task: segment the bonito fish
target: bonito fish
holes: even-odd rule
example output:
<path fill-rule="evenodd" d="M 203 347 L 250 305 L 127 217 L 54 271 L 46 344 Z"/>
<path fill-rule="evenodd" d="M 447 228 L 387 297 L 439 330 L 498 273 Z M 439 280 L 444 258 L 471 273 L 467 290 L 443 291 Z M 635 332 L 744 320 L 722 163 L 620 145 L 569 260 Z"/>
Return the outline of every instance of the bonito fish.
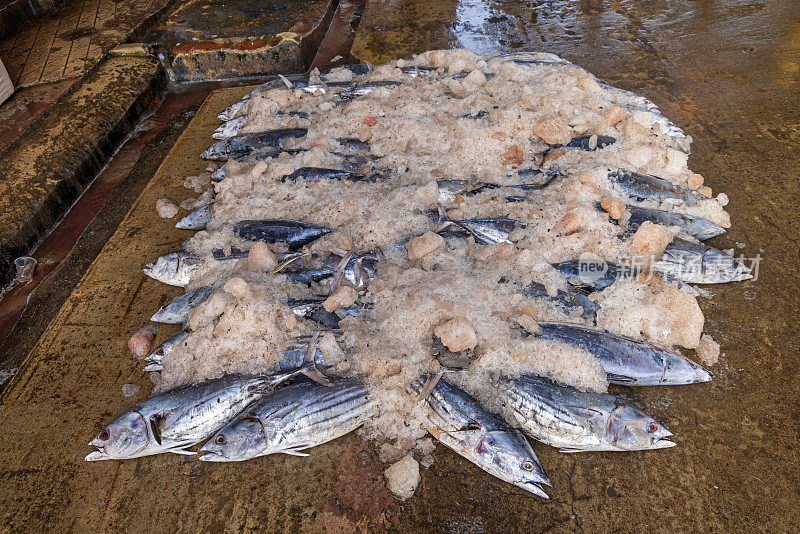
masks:
<path fill-rule="evenodd" d="M 308 130 L 301 128 L 285 128 L 270 131 L 240 135 L 224 139 L 215 143 L 203 152 L 200 156 L 204 159 L 222 161 L 233 158 L 237 159 L 249 156 L 254 153 L 262 152 L 268 154 L 275 154 L 284 148 L 283 142 L 290 138 L 300 138 L 306 136 Z"/>
<path fill-rule="evenodd" d="M 176 223 L 175 227 L 179 229 L 194 230 L 200 230 L 205 229 L 212 217 L 213 202 L 199 207 L 195 209 Z"/>
<path fill-rule="evenodd" d="M 700 201 L 707 200 L 705 196 L 688 188 L 658 177 L 624 170 L 608 171 L 608 178 L 610 182 L 619 186 L 627 195 L 636 200 L 641 201 L 651 199 L 663 200 L 670 199 L 682 201 L 689 205 L 693 205 Z"/>
<path fill-rule="evenodd" d="M 168 355 L 177 346 L 184 342 L 192 331 L 188 329 L 184 329 L 171 336 L 167 339 L 146 357 L 145 360 L 149 363 L 143 370 L 147 372 L 163 370 L 163 358 Z"/>
<path fill-rule="evenodd" d="M 374 404 L 365 386 L 357 381 L 341 380 L 329 387 L 311 382 L 303 382 L 285 387 L 259 401 L 214 435 L 200 450 L 205 453 L 199 460 L 213 462 L 242 461 L 261 456 L 278 453 L 302 456 L 309 456 L 304 450 L 330 441 L 353 431 L 372 415 Z"/>
<path fill-rule="evenodd" d="M 541 331 L 537 334 L 542 338 L 556 340 L 576 345 L 596 356 L 604 369 L 610 383 L 633 386 L 664 385 L 678 385 L 707 382 L 712 379 L 712 374 L 696 363 L 681 355 L 655 346 L 648 343 L 622 336 L 618 336 L 605 331 L 575 324 L 558 322 L 540 322 Z"/>
<path fill-rule="evenodd" d="M 667 276 L 685 283 L 706 284 L 724 283 L 747 280 L 753 277 L 750 269 L 732 256 L 718 249 L 699 243 L 695 243 L 679 238 L 674 238 L 658 261 L 652 265 L 653 269 Z"/>
<path fill-rule="evenodd" d="M 167 452 L 179 454 L 195 454 L 185 449 L 204 440 L 237 415 L 252 402 L 271 392 L 276 385 L 301 373 L 316 377 L 318 372 L 311 362 L 302 368 L 272 376 L 254 376 L 228 375 L 195 385 L 180 387 L 152 397 L 135 406 L 103 429 L 88 445 L 98 449 L 85 457 L 87 461 L 134 458 Z"/>
<path fill-rule="evenodd" d="M 725 229 L 714 223 L 698 216 L 687 215 L 666 211 L 635 206 L 627 204 L 626 209 L 630 212 L 630 217 L 627 224 L 627 229 L 629 233 L 635 232 L 646 220 L 664 226 L 677 226 L 683 231 L 689 235 L 699 240 L 705 240 L 720 235 L 725 232 Z"/>
<path fill-rule="evenodd" d="M 497 417 L 483 409 L 476 400 L 460 389 L 442 379 L 435 386 L 424 400 L 428 406 L 427 430 L 439 441 L 482 469 L 494 476 L 541 497 L 548 498 L 541 486 L 551 484 L 531 446 L 522 435 Z M 426 381 L 421 380 L 410 387 L 418 393 L 425 389 Z"/>
<path fill-rule="evenodd" d="M 216 260 L 224 265 L 230 265 L 241 259 L 247 259 L 248 252 L 235 252 L 227 256 L 221 253 L 207 256 L 194 254 L 184 251 L 176 251 L 162 255 L 146 265 L 143 271 L 147 276 L 167 284 L 184 288 L 189 282 L 193 273 L 207 262 Z"/>
<path fill-rule="evenodd" d="M 560 385 L 549 379 L 533 375 L 526 375 L 515 378 L 493 377 L 500 401 L 509 407 L 515 421 L 525 434 L 543 443 L 559 448 L 561 452 L 607 451 L 630 451 L 668 448 L 676 444 L 668 439 L 673 434 L 647 414 L 623 399 L 609 394 L 584 392 L 572 387 Z"/>
<path fill-rule="evenodd" d="M 182 324 L 186 322 L 192 309 L 207 298 L 213 292 L 214 288 L 209 286 L 204 286 L 194 291 L 175 298 L 172 302 L 158 310 L 150 319 L 152 322 L 168 324 Z"/>

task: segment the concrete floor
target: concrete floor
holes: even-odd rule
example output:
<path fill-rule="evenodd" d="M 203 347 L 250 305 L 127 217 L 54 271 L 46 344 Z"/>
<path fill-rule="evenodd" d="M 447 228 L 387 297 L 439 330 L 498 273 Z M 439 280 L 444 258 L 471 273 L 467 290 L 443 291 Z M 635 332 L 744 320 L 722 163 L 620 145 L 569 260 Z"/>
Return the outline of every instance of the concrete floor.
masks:
<path fill-rule="evenodd" d="M 554 484 L 550 501 L 543 502 L 492 478 L 440 446 L 415 496 L 403 504 L 391 498 L 382 485 L 380 464 L 371 448 L 352 435 L 313 450 L 310 458 L 274 457 L 233 465 L 204 464 L 182 456 L 164 455 L 125 462 L 84 463 L 85 444 L 104 423 L 147 395 L 150 383 L 124 347 L 127 339 L 158 306 L 180 292 L 141 276 L 140 265 L 177 246 L 187 235 L 154 215 L 156 198 L 184 199 L 182 179 L 206 166 L 197 156 L 208 144 L 217 111 L 243 94 L 242 88 L 213 92 L 34 348 L 0 400 L 0 478 L 0 530 L 147 531 L 314 531 L 493 532 L 504 531 L 609 532 L 797 532 L 800 528 L 798 449 L 799 408 L 797 297 L 798 240 L 795 229 L 800 167 L 800 12 L 790 2 L 741 0 L 487 2 L 446 0 L 369 3 L 353 51 L 362 58 L 378 62 L 435 47 L 470 46 L 481 52 L 519 48 L 557 52 L 614 84 L 647 95 L 695 139 L 690 165 L 714 188 L 730 195 L 733 229 L 712 243 L 721 249 L 747 243 L 739 252 L 763 257 L 757 280 L 713 289 L 713 298 L 701 301 L 709 331 L 724 347 L 711 384 L 671 388 L 618 389 L 670 427 L 679 446 L 651 453 L 562 455 L 545 446 L 534 446 Z M 124 399 L 120 388 L 129 381 L 144 386 L 134 398 Z"/>

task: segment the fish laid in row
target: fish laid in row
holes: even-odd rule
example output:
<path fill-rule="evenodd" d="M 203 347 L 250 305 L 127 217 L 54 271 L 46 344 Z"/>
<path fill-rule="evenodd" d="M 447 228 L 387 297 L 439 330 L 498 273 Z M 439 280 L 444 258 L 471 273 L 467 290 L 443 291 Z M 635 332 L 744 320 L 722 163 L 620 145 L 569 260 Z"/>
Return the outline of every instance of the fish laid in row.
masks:
<path fill-rule="evenodd" d="M 362 383 L 350 380 L 340 380 L 329 387 L 312 382 L 303 382 L 284 387 L 256 402 L 214 435 L 200 450 L 204 455 L 198 458 L 203 461 L 214 462 L 242 461 L 275 453 L 305 456 L 304 450 L 333 440 L 357 429 L 373 414 L 374 404 L 369 393 Z"/>
<path fill-rule="evenodd" d="M 608 451 L 635 451 L 668 448 L 676 444 L 668 439 L 673 434 L 647 414 L 623 399 L 609 394 L 585 392 L 572 387 L 560 385 L 549 379 L 534 375 L 527 375 L 511 378 L 499 376 L 492 378 L 500 400 L 509 408 L 514 419 L 524 433 L 540 442 L 559 448 L 563 452 Z"/>

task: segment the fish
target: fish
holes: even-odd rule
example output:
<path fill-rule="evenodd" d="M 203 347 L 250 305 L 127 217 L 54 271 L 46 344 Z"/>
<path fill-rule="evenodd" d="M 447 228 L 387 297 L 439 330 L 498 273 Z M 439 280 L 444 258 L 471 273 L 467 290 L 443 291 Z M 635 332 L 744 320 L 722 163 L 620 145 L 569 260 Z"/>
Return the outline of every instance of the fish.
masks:
<path fill-rule="evenodd" d="M 696 216 L 681 214 L 668 211 L 640 207 L 627 204 L 626 209 L 630 212 L 630 217 L 627 223 L 627 227 L 628 233 L 633 233 L 646 221 L 665 226 L 677 226 L 683 231 L 689 235 L 699 240 L 705 240 L 715 237 L 724 233 L 725 229 L 718 225 L 706 219 Z"/>
<path fill-rule="evenodd" d="M 225 178 L 225 174 L 227 163 L 227 161 L 218 168 L 211 174 L 210 179 L 216 181 L 220 181 Z"/>
<path fill-rule="evenodd" d="M 680 385 L 707 382 L 714 378 L 711 373 L 693 361 L 681 355 L 642 341 L 581 325 L 561 322 L 539 322 L 540 332 L 535 334 L 542 338 L 555 340 L 579 346 L 596 357 L 605 371 L 609 382 L 613 384 L 633 386 L 668 385 Z"/>
<path fill-rule="evenodd" d="M 634 277 L 637 273 L 630 267 L 618 265 L 598 259 L 588 260 L 568 260 L 551 264 L 554 269 L 570 284 L 586 294 L 596 291 L 601 291 L 611 285 L 619 279 Z"/>
<path fill-rule="evenodd" d="M 296 316 L 309 319 L 319 323 L 330 329 L 338 329 L 340 320 L 345 316 L 358 317 L 367 311 L 372 308 L 369 304 L 358 302 L 348 307 L 341 308 L 333 312 L 328 312 L 322 305 L 326 298 L 324 295 L 319 297 L 302 299 L 290 299 L 286 302 Z"/>
<path fill-rule="evenodd" d="M 155 323 L 172 324 L 182 324 L 188 321 L 189 314 L 196 306 L 208 298 L 215 289 L 211 286 L 205 286 L 199 288 L 192 292 L 179 296 L 167 305 L 160 308 L 156 313 L 151 316 L 150 320 Z"/>
<path fill-rule="evenodd" d="M 619 265 L 611 263 L 598 257 L 586 260 L 570 260 L 551 264 L 573 288 L 582 293 L 587 295 L 595 291 L 602 291 L 618 280 L 628 280 L 637 276 L 644 272 L 643 267 L 632 265 Z M 667 281 L 675 282 L 680 289 L 688 292 L 695 296 L 699 296 L 699 292 L 685 282 L 674 277 L 667 272 L 660 272 L 661 277 Z"/>
<path fill-rule="evenodd" d="M 705 196 L 688 188 L 658 177 L 624 170 L 608 171 L 608 178 L 610 182 L 619 186 L 627 195 L 636 200 L 641 201 L 651 199 L 661 200 L 666 199 L 673 199 L 682 201 L 689 205 L 693 205 L 700 201 L 707 200 Z"/>
<path fill-rule="evenodd" d="M 303 128 L 283 128 L 263 132 L 238 135 L 216 142 L 201 154 L 202 159 L 222 161 L 246 157 L 256 153 L 272 155 L 277 154 L 284 148 L 283 144 L 286 139 L 306 137 L 307 129 Z"/>
<path fill-rule="evenodd" d="M 336 141 L 343 149 L 358 152 L 369 152 L 371 147 L 370 147 L 369 143 L 360 140 L 356 138 L 336 138 Z"/>
<path fill-rule="evenodd" d="M 195 453 L 186 449 L 206 439 L 214 433 L 253 402 L 274 390 L 275 386 L 300 374 L 315 376 L 318 372 L 311 362 L 302 367 L 285 373 L 267 376 L 227 375 L 194 385 L 179 387 L 152 397 L 133 407 L 104 428 L 88 445 L 97 449 L 85 457 L 86 461 L 128 459 L 169 452 L 177 454 L 191 455 Z"/>
<path fill-rule="evenodd" d="M 308 244 L 333 231 L 332 229 L 290 220 L 246 220 L 234 223 L 233 230 L 238 236 L 252 241 L 262 241 L 268 243 L 286 243 L 290 251 L 295 251 Z"/>
<path fill-rule="evenodd" d="M 605 393 L 584 392 L 573 387 L 558 384 L 550 379 L 534 375 L 524 375 L 512 378 L 501 376 L 492 377 L 500 401 L 509 408 L 514 420 L 525 434 L 538 441 L 557 448 L 562 452 L 611 451 L 634 451 L 660 449 L 676 446 L 674 442 L 668 439 L 674 435 L 646 413 L 624 399 Z"/>
<path fill-rule="evenodd" d="M 248 258 L 248 251 L 237 251 L 229 255 L 225 255 L 221 252 L 210 255 L 198 255 L 181 250 L 162 255 L 146 265 L 143 270 L 144 274 L 165 284 L 181 287 L 185 287 L 189 282 L 193 273 L 207 262 L 214 260 L 226 265 L 234 264 L 237 260 Z"/>
<path fill-rule="evenodd" d="M 364 179 L 364 176 L 347 170 L 312 167 L 301 167 L 290 174 L 276 179 L 283 183 L 288 180 L 292 181 L 301 180 L 324 180 L 331 179 L 357 181 Z"/>
<path fill-rule="evenodd" d="M 437 69 L 436 67 L 426 66 L 421 66 L 415 65 L 413 66 L 409 66 L 401 67 L 400 69 L 404 74 L 414 78 L 436 71 Z"/>
<path fill-rule="evenodd" d="M 462 72 L 460 73 L 441 77 L 440 79 L 450 79 L 461 80 L 467 77 L 472 72 Z M 495 74 L 490 72 L 484 72 L 484 77 L 485 75 L 486 80 L 490 80 L 495 77 Z"/>
<path fill-rule="evenodd" d="M 262 84 L 251 91 L 238 101 L 226 108 L 217 116 L 219 120 L 224 121 L 232 120 L 246 112 L 248 101 L 255 95 L 277 88 L 287 88 L 286 81 L 293 87 L 302 87 L 308 85 L 308 75 L 288 75 L 290 76 L 277 77 Z"/>
<path fill-rule="evenodd" d="M 343 278 L 358 291 L 365 290 L 371 280 L 377 278 L 377 264 L 381 257 L 380 252 L 375 251 L 359 255 L 354 255 L 343 269 Z M 310 284 L 333 278 L 337 273 L 337 269 L 343 258 L 337 254 L 331 253 L 320 260 L 317 267 L 309 268 L 291 269 L 287 268 L 280 270 L 278 274 L 284 274 L 292 281 L 301 283 Z"/>
<path fill-rule="evenodd" d="M 287 371 L 301 366 L 306 359 L 311 357 L 308 355 L 313 335 L 302 335 L 296 337 L 289 342 L 285 348 L 282 359 L 279 361 L 278 366 L 281 371 Z M 324 361 L 324 355 L 322 351 L 319 347 L 315 347 L 313 359 L 318 368 L 325 369 L 327 366 Z M 334 330 L 329 330 L 336 338 L 338 343 L 341 332 Z"/>
<path fill-rule="evenodd" d="M 582 135 L 572 139 L 566 144 L 558 144 L 552 145 L 540 152 L 535 154 L 535 158 L 541 160 L 552 151 L 558 149 L 592 151 L 602 149 L 616 142 L 616 138 L 610 136 L 594 135 Z M 596 140 L 592 142 L 593 137 Z"/>
<path fill-rule="evenodd" d="M 196 208 L 191 212 L 180 220 L 175 226 L 177 229 L 194 230 L 200 230 L 205 229 L 212 217 L 213 202 Z"/>
<path fill-rule="evenodd" d="M 517 189 L 524 191 L 542 189 L 551 183 L 560 173 L 552 171 L 544 171 L 537 169 L 524 169 L 517 172 L 518 177 L 526 181 L 522 183 L 504 184 L 485 182 L 474 182 L 467 180 L 454 179 L 437 181 L 439 193 L 438 202 L 451 202 L 455 201 L 455 196 L 459 194 L 466 196 L 477 194 L 486 190 L 506 188 Z M 513 196 L 507 198 L 517 198 Z"/>
<path fill-rule="evenodd" d="M 167 339 L 146 357 L 145 361 L 149 363 L 145 366 L 144 371 L 148 372 L 155 371 L 163 371 L 163 358 L 169 354 L 174 348 L 185 341 L 191 333 L 190 329 L 186 328 L 171 336 Z"/>
<path fill-rule="evenodd" d="M 212 138 L 221 140 L 236 136 L 248 122 L 248 115 L 244 114 L 226 121 L 212 132 Z"/>
<path fill-rule="evenodd" d="M 287 386 L 260 400 L 215 434 L 200 450 L 204 455 L 199 457 L 200 461 L 216 462 L 242 461 L 271 454 L 281 453 L 298 456 L 308 456 L 305 450 L 333 440 L 355 430 L 373 415 L 374 403 L 367 388 L 361 383 L 353 380 L 341 380 L 328 387 L 311 382 L 303 382 Z"/>
<path fill-rule="evenodd" d="M 345 89 L 344 89 L 337 94 L 338 97 L 345 100 L 351 100 L 363 96 L 365 96 L 379 89 L 384 88 L 391 89 L 403 85 L 403 82 L 387 80 L 380 80 L 378 81 L 373 81 L 358 85 Z"/>
<path fill-rule="evenodd" d="M 594 324 L 596 321 L 596 314 L 600 307 L 597 303 L 588 298 L 587 294 L 579 290 L 565 290 L 559 289 L 554 297 L 549 295 L 544 285 L 536 282 L 533 282 L 520 291 L 524 295 L 530 297 L 546 299 L 557 304 L 568 311 L 579 307 L 583 309 L 581 317 L 584 319 L 590 319 Z"/>
<path fill-rule="evenodd" d="M 426 422 L 426 430 L 440 442 L 493 476 L 543 498 L 549 498 L 541 486 L 551 484 L 534 451 L 521 433 L 481 407 L 472 396 L 441 378 L 422 401 L 427 404 L 429 413 Z M 428 380 L 422 379 L 411 385 L 410 389 L 418 394 L 424 391 Z"/>
<path fill-rule="evenodd" d="M 673 238 L 660 259 L 652 265 L 652 268 L 667 277 L 672 278 L 684 283 L 705 284 L 724 283 L 742 281 L 753 278 L 751 271 L 746 265 L 723 251 L 700 243 L 695 243 L 679 238 Z"/>
<path fill-rule="evenodd" d="M 508 239 L 511 232 L 518 227 L 524 228 L 524 225 L 512 219 L 504 218 L 478 219 L 468 219 L 458 220 L 450 219 L 440 205 L 439 214 L 433 219 L 437 226 L 434 231 L 444 237 L 457 236 L 473 236 L 477 243 L 484 245 L 503 243 L 513 243 Z"/>

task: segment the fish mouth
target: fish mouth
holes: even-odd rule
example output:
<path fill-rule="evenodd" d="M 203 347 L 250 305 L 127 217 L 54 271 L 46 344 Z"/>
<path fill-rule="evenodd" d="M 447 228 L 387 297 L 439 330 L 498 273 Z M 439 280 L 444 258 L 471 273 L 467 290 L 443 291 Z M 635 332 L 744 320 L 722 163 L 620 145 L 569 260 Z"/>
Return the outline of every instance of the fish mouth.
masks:
<path fill-rule="evenodd" d="M 110 459 L 108 455 L 105 450 L 105 446 L 94 445 L 91 441 L 88 445 L 95 448 L 96 450 L 90 453 L 85 457 L 85 461 L 96 461 Z"/>
<path fill-rule="evenodd" d="M 540 484 L 545 484 L 550 486 L 549 479 L 547 482 L 535 481 L 521 481 L 515 484 L 519 487 L 544 499 L 549 499 L 548 495 L 542 488 Z"/>
<path fill-rule="evenodd" d="M 197 457 L 198 460 L 208 462 L 220 462 L 227 461 L 222 455 L 215 451 L 205 449 L 205 446 L 198 451 L 206 454 Z"/>
<path fill-rule="evenodd" d="M 657 449 L 668 448 L 676 446 L 676 443 L 666 438 L 660 438 L 654 442 L 652 448 Z"/>
<path fill-rule="evenodd" d="M 697 376 L 696 382 L 699 383 L 709 382 L 713 380 L 713 374 L 709 371 L 703 368 L 698 366 L 695 370 L 696 378 Z"/>

